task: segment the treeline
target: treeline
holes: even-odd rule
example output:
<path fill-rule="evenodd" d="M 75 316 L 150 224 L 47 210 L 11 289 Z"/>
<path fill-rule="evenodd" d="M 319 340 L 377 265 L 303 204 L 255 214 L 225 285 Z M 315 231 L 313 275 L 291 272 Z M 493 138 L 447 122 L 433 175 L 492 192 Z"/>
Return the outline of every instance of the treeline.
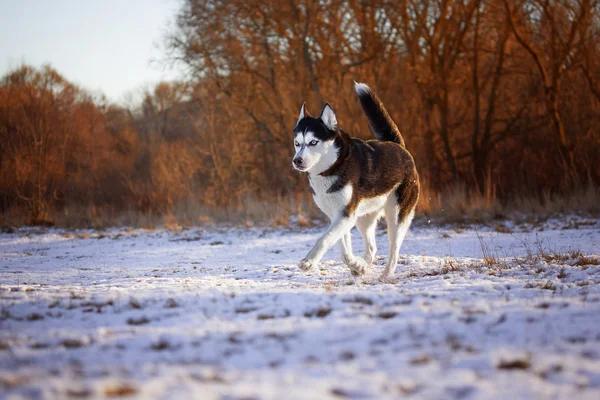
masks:
<path fill-rule="evenodd" d="M 596 0 L 520 0 L 290 1 L 276 2 L 235 0 L 219 1 L 186 0 L 178 14 L 174 30 L 165 37 L 165 62 L 179 63 L 188 73 L 186 83 L 162 83 L 146 93 L 141 104 L 128 107 L 117 106 L 77 88 L 50 67 L 20 67 L 5 75 L 0 83 L 0 210 L 6 219 L 21 216 L 25 222 L 42 222 L 73 214 L 92 223 L 127 213 L 146 215 L 183 215 L 193 224 L 201 214 L 245 212 L 273 216 L 280 209 L 305 211 L 310 198 L 303 178 L 291 170 L 292 128 L 303 100 L 313 115 L 328 101 L 335 108 L 341 127 L 357 137 L 372 137 L 353 90 L 353 80 L 365 82 L 375 89 L 399 126 L 416 161 L 425 187 L 420 209 L 427 211 L 452 188 L 461 187 L 466 198 L 477 196 L 507 202 L 520 196 L 547 200 L 552 195 L 567 195 L 580 187 L 599 187 L 600 171 L 600 3 Z"/>

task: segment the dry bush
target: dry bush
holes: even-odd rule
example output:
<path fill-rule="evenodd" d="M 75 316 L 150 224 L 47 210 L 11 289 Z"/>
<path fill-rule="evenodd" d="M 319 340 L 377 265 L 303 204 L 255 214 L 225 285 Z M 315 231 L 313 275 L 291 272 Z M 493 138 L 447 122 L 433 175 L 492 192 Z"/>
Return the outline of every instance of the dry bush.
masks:
<path fill-rule="evenodd" d="M 503 208 L 495 194 L 491 191 L 484 194 L 475 189 L 469 190 L 465 184 L 458 184 L 454 186 L 446 188 L 438 192 L 434 191 L 426 184 L 423 184 L 421 194 L 417 210 L 427 216 L 442 222 L 455 223 L 483 222 L 504 217 Z"/>
<path fill-rule="evenodd" d="M 566 213 L 566 214 L 583 213 L 596 216 L 600 214 L 600 187 L 591 183 L 583 187 L 578 186 L 570 190 L 563 193 L 552 193 L 545 191 L 540 195 L 518 196 L 510 200 L 505 208 L 511 212 L 517 212 L 525 214 L 530 214 L 542 216 L 547 216 Z"/>

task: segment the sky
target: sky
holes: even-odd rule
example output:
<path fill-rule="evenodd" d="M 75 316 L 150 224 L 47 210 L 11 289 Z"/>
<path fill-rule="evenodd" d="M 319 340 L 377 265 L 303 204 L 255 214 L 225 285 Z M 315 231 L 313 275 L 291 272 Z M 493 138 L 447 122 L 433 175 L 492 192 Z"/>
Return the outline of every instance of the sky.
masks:
<path fill-rule="evenodd" d="M 111 101 L 120 102 L 135 93 L 162 80 L 176 79 L 180 74 L 160 62 L 163 53 L 161 49 L 165 33 L 174 22 L 174 17 L 181 4 L 181 0 L 0 0 L 0 76 L 23 64 L 38 66 L 49 63 L 69 81 L 91 91 L 104 93 Z"/>

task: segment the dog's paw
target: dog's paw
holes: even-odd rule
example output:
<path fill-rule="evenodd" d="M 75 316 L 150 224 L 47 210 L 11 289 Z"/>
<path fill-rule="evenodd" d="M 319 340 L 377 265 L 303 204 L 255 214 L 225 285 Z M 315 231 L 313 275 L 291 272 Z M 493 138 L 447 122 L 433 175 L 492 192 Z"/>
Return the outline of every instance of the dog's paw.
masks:
<path fill-rule="evenodd" d="M 365 274 L 369 266 L 369 264 L 364 259 L 360 257 L 356 257 L 353 261 L 354 262 L 347 264 L 350 269 L 353 276 L 360 276 Z"/>
<path fill-rule="evenodd" d="M 379 276 L 378 280 L 382 282 L 386 282 L 390 280 L 393 276 L 393 274 L 392 273 L 388 273 L 384 272 Z"/>
<path fill-rule="evenodd" d="M 298 266 L 301 270 L 306 271 L 308 271 L 312 269 L 317 263 L 313 261 L 307 259 L 303 259 L 299 262 Z"/>
<path fill-rule="evenodd" d="M 375 254 L 365 254 L 363 257 L 365 261 L 369 266 L 372 265 L 375 260 Z"/>

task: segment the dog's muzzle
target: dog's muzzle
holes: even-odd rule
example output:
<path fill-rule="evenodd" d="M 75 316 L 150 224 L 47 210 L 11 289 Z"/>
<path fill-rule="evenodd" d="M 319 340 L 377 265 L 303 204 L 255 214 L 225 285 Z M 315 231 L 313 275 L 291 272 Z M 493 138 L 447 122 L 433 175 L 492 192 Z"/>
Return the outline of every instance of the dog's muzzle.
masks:
<path fill-rule="evenodd" d="M 293 164 L 295 168 L 300 170 L 304 169 L 304 160 L 301 158 L 294 158 L 293 160 Z"/>

